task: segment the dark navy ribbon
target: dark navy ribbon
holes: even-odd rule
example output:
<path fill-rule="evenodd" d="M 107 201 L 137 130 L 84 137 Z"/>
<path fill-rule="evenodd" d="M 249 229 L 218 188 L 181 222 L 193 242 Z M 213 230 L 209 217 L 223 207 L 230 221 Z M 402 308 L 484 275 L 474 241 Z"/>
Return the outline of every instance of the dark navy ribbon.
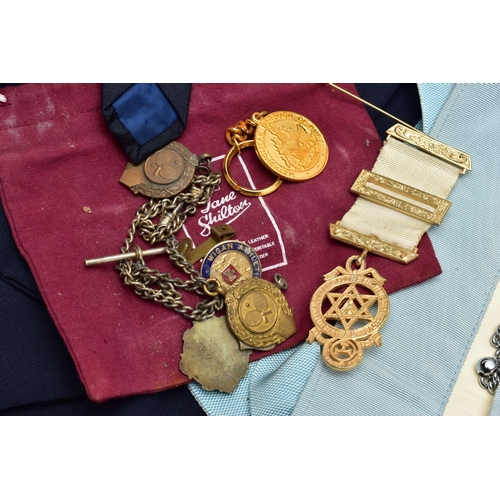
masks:
<path fill-rule="evenodd" d="M 181 135 L 185 128 L 188 114 L 191 84 L 174 84 L 136 83 L 134 84 L 103 84 L 103 100 L 102 104 L 103 112 L 107 125 L 114 134 L 132 162 L 137 165 L 143 161 L 154 152 L 163 147 Z"/>

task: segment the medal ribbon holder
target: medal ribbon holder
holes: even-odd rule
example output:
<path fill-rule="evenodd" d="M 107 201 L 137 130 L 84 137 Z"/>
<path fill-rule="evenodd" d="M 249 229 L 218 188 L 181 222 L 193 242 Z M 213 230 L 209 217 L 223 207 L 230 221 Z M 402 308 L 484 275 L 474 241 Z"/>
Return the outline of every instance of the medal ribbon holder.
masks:
<path fill-rule="evenodd" d="M 330 225 L 330 236 L 334 239 L 350 244 L 356 247 L 404 264 L 410 263 L 418 257 L 417 246 L 423 234 L 429 229 L 431 224 L 440 224 L 451 204 L 446 198 L 457 181 L 459 176 L 472 169 L 470 155 L 434 139 L 370 103 L 334 84 L 328 83 L 334 88 L 394 119 L 397 123 L 387 131 L 387 137 L 371 172 L 364 169 L 351 187 L 351 191 L 359 196 L 353 206 L 344 216 L 342 220 Z"/>
<path fill-rule="evenodd" d="M 310 330 L 307 342 L 318 342 L 322 347 L 322 356 L 327 365 L 336 370 L 343 371 L 356 367 L 362 361 L 364 349 L 373 345 L 380 346 L 382 342 L 380 330 L 388 318 L 390 307 L 389 298 L 383 287 L 386 280 L 373 268 L 366 268 L 366 254 L 370 252 L 407 265 L 418 257 L 417 246 L 424 233 L 434 224 L 440 224 L 451 205 L 447 197 L 460 176 L 471 169 L 471 160 L 469 155 L 436 140 L 404 123 L 400 123 L 387 130 L 388 135 L 371 171 L 363 170 L 351 187 L 351 192 L 357 194 L 358 198 L 342 220 L 330 225 L 330 237 L 364 250 L 360 256 L 353 256 L 348 259 L 345 268 L 338 266 L 324 277 L 324 282 L 313 295 L 310 304 L 310 312 L 314 327 Z M 387 113 L 334 84 L 329 84 L 337 89 L 385 114 Z"/>
<path fill-rule="evenodd" d="M 352 208 L 345 214 L 341 221 L 331 224 L 330 233 L 331 237 L 357 247 L 396 261 L 407 264 L 418 258 L 417 245 L 423 235 L 432 224 L 440 225 L 451 204 L 446 198 L 461 174 L 471 170 L 470 156 L 452 147 L 448 146 L 404 125 L 398 124 L 387 131 L 388 135 L 372 170 L 362 170 L 350 190 L 359 196 Z"/>

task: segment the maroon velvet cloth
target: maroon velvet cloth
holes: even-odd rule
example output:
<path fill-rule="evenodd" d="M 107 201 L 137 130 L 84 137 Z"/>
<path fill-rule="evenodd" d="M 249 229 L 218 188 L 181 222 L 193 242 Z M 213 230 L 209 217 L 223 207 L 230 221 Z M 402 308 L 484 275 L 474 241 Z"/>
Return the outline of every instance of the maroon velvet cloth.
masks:
<path fill-rule="evenodd" d="M 190 321 L 154 302 L 141 300 L 122 282 L 112 263 L 86 269 L 84 259 L 119 253 L 134 213 L 146 200 L 136 196 L 118 182 L 128 159 L 106 126 L 101 113 L 101 86 L 97 84 L 29 84 L 10 89 L 8 102 L 2 108 L 0 124 L 0 184 L 2 201 L 18 246 L 30 266 L 48 308 L 72 356 L 90 398 L 97 402 L 116 397 L 162 390 L 188 382 L 178 368 L 184 330 L 191 327 Z M 271 281 L 277 271 L 289 282 L 286 297 L 295 314 L 298 333 L 276 349 L 282 350 L 303 342 L 312 326 L 308 306 L 313 292 L 323 283 L 323 275 L 360 251 L 329 238 L 329 224 L 340 219 L 356 199 L 348 190 L 362 168 L 372 168 L 382 144 L 363 105 L 324 84 L 193 84 L 187 128 L 178 140 L 196 154 L 207 152 L 214 156 L 213 169 L 221 172 L 222 158 L 229 148 L 225 140 L 225 130 L 257 111 L 294 111 L 311 119 L 325 136 L 329 147 L 329 163 L 319 177 L 303 183 L 284 182 L 277 192 L 262 198 L 249 198 L 232 191 L 224 179 L 208 206 L 201 206 L 178 234 L 179 241 L 187 234 L 198 244 L 206 238 L 211 224 L 228 223 L 236 230 L 236 237 L 256 247 L 262 259 L 263 277 Z M 406 266 L 370 254 L 367 264 L 387 279 L 386 289 L 389 293 L 439 274 L 440 268 L 426 234 L 419 245 L 419 259 Z M 273 179 L 249 147 L 241 155 L 257 188 L 267 186 Z M 183 278 L 182 274 L 164 256 L 147 259 L 148 264 Z M 231 165 L 233 176 L 244 186 L 251 186 L 236 156 Z M 251 360 L 270 354 L 256 351 Z M 186 302 L 192 305 L 200 298 L 186 297 Z M 149 246 L 138 237 L 136 241 L 143 249 Z M 355 93 L 353 84 L 345 87 Z"/>

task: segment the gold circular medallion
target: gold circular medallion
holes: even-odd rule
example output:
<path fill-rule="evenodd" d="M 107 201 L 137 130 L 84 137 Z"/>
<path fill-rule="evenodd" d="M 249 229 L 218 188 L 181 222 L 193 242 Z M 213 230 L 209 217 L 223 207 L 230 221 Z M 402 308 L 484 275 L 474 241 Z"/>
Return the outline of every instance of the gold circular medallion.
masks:
<path fill-rule="evenodd" d="M 328 159 L 328 147 L 324 137 L 315 124 L 305 117 L 297 113 L 286 111 L 276 111 L 268 114 L 259 120 L 254 136 L 256 152 L 261 162 L 271 171 L 281 178 L 295 182 L 306 181 L 320 174 L 326 166 Z"/>

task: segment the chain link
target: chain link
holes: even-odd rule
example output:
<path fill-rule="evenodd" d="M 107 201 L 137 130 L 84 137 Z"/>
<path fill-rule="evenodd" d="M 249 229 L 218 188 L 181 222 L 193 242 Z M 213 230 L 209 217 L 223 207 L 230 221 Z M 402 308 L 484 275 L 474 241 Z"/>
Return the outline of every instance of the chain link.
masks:
<path fill-rule="evenodd" d="M 246 120 L 242 120 L 238 121 L 236 125 L 227 129 L 225 134 L 226 140 L 230 145 L 236 147 L 237 153 L 240 150 L 239 145 L 242 142 L 250 138 L 254 134 L 255 128 L 260 120 L 269 113 L 266 111 L 261 112 L 257 112 L 253 113 L 251 118 Z"/>
<path fill-rule="evenodd" d="M 158 302 L 191 320 L 200 321 L 211 317 L 224 306 L 224 298 L 220 295 L 207 297 L 203 287 L 212 291 L 214 284 L 206 280 L 184 256 L 178 252 L 175 234 L 183 225 L 188 217 L 196 213 L 198 205 L 206 204 L 221 181 L 221 175 L 210 171 L 210 157 L 202 154 L 199 158 L 198 173 L 189 186 L 188 190 L 173 197 L 159 200 L 149 200 L 138 209 L 127 233 L 124 245 L 121 249 L 122 253 L 130 252 L 137 232 L 147 242 L 153 245 L 159 242 L 165 242 L 166 252 L 174 265 L 187 275 L 189 279 L 173 278 L 169 272 L 163 272 L 147 267 L 139 246 L 135 247 L 137 258 L 122 260 L 116 267 L 125 283 L 133 288 L 136 294 L 143 299 Z M 193 292 L 206 298 L 192 307 L 184 304 L 180 290 Z"/>
<path fill-rule="evenodd" d="M 494 357 L 485 357 L 480 359 L 477 364 L 477 369 L 479 376 L 479 382 L 481 386 L 492 394 L 495 394 L 497 388 L 500 382 L 500 325 L 497 330 L 493 335 L 491 341 L 492 346 L 496 348 Z"/>

